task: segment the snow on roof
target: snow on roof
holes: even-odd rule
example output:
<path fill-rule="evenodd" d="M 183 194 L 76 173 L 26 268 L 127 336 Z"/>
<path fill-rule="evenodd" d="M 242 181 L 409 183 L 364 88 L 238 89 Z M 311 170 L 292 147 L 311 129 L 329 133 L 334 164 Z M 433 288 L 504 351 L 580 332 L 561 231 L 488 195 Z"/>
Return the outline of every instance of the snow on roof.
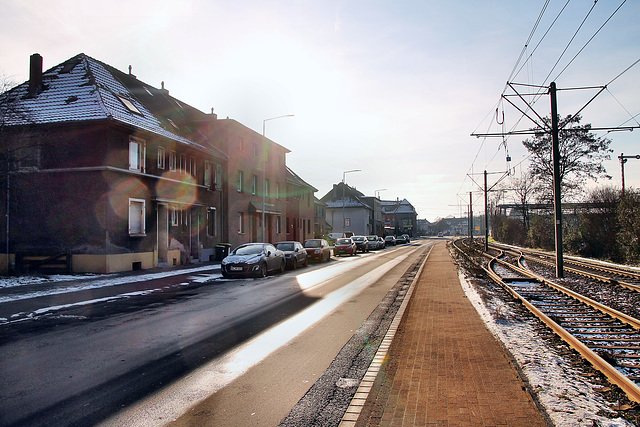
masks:
<path fill-rule="evenodd" d="M 111 119 L 167 138 L 198 149 L 215 152 L 219 156 L 224 154 L 218 150 L 181 135 L 177 132 L 178 126 L 156 106 L 160 104 L 142 103 L 131 88 L 122 83 L 127 75 L 111 67 L 84 54 L 80 54 L 42 73 L 42 87 L 34 94 L 30 94 L 28 81 L 6 92 L 0 100 L 12 103 L 16 109 L 25 113 L 11 115 L 5 118 L 5 126 L 18 125 L 66 123 Z M 168 96 L 168 91 L 154 88 L 136 80 L 140 90 L 144 90 L 151 96 Z M 174 110 L 187 109 L 175 99 L 173 105 Z M 185 115 L 194 113 L 186 110 Z M 204 117 L 208 115 L 198 112 Z"/>

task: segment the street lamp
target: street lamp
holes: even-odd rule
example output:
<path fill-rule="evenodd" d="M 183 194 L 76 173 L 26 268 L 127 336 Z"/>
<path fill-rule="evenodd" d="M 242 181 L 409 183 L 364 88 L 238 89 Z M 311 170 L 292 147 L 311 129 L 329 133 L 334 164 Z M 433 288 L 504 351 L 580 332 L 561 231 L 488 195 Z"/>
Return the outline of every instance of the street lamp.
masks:
<path fill-rule="evenodd" d="M 343 172 L 343 177 L 342 182 L 343 186 L 342 203 L 342 223 L 343 227 L 342 228 L 343 234 L 345 231 L 345 194 L 346 178 L 346 174 L 349 173 L 355 172 L 359 172 L 362 170 L 349 170 Z"/>
<path fill-rule="evenodd" d="M 263 135 L 263 154 L 262 159 L 263 167 L 262 182 L 263 180 L 262 201 L 262 242 L 265 242 L 265 211 L 266 205 L 265 201 L 266 191 L 266 152 L 267 154 L 266 145 L 267 143 L 265 134 L 266 126 L 266 122 L 277 119 L 288 117 L 292 117 L 295 115 L 283 115 L 266 119 L 263 120 L 262 137 Z"/>
<path fill-rule="evenodd" d="M 380 193 L 381 191 L 385 191 L 388 189 L 377 189 L 379 190 L 375 190 L 374 193 L 375 197 L 379 199 L 380 197 Z"/>

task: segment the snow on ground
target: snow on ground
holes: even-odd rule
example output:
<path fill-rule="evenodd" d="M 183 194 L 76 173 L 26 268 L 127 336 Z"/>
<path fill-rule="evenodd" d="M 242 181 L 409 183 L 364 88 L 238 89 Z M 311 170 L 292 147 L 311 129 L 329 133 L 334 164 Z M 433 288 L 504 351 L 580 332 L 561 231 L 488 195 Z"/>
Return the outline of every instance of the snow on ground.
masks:
<path fill-rule="evenodd" d="M 500 312 L 501 316 L 494 316 L 484 303 L 477 291 L 460 272 L 460 281 L 465 292 L 490 331 L 512 355 L 520 367 L 523 374 L 554 424 L 558 426 L 594 425 L 601 426 L 633 426 L 622 418 L 613 419 L 598 415 L 600 413 L 612 413 L 608 403 L 580 373 L 555 349 L 548 346 L 540 339 L 533 326 L 527 322 L 518 320 L 515 315 L 510 315 L 508 305 L 500 305 L 493 311 Z"/>
<path fill-rule="evenodd" d="M 94 274 L 78 275 L 23 276 L 5 277 L 0 278 L 0 290 L 14 290 L 18 292 L 0 296 L 0 303 L 10 301 L 78 291 L 151 280 L 180 275 L 210 271 L 220 267 L 216 265 L 207 265 L 192 268 L 162 271 L 144 274 L 124 275 L 115 273 L 99 275 Z M 41 289 L 33 290 L 33 288 L 26 292 L 20 292 L 19 287 L 56 283 L 55 287 L 46 286 Z M 190 281 L 195 282 L 203 282 L 215 278 L 221 277 L 221 274 L 211 274 Z"/>

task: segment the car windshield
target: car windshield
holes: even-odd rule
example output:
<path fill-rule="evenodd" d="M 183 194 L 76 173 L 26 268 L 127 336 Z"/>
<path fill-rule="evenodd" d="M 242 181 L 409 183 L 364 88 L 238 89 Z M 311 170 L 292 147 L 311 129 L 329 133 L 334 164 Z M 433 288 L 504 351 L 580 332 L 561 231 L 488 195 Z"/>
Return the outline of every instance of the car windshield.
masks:
<path fill-rule="evenodd" d="M 337 240 L 337 244 L 343 245 L 352 243 L 350 239 L 342 238 Z"/>
<path fill-rule="evenodd" d="M 263 252 L 263 246 L 261 245 L 248 245 L 244 246 L 241 246 L 235 249 L 233 252 L 234 255 L 252 255 L 259 254 Z"/>
<path fill-rule="evenodd" d="M 305 248 L 318 248 L 321 246 L 319 240 L 309 240 L 304 243 Z"/>
<path fill-rule="evenodd" d="M 374 241 L 378 239 L 374 236 L 369 236 L 366 238 L 370 241 Z"/>
<path fill-rule="evenodd" d="M 293 251 L 294 249 L 294 244 L 292 243 L 279 243 L 276 245 L 277 249 L 278 249 L 282 251 Z"/>
<path fill-rule="evenodd" d="M 355 236 L 357 237 L 353 237 L 351 238 L 355 241 L 362 241 L 366 238 L 359 236 Z"/>

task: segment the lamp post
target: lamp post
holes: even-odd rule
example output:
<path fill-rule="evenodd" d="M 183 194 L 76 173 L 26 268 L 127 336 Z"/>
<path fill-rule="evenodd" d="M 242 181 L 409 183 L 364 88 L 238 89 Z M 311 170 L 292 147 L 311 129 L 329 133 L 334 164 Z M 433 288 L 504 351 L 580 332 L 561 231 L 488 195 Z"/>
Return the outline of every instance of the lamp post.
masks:
<path fill-rule="evenodd" d="M 343 177 L 342 182 L 343 186 L 342 203 L 342 230 L 343 234 L 346 230 L 345 229 L 345 194 L 346 178 L 346 174 L 349 173 L 355 172 L 359 172 L 362 170 L 349 170 L 343 172 Z"/>
<path fill-rule="evenodd" d="M 379 190 L 375 190 L 374 193 L 375 197 L 379 199 L 380 197 L 380 193 L 381 191 L 385 191 L 388 189 L 377 189 Z"/>
<path fill-rule="evenodd" d="M 289 117 L 293 117 L 295 115 L 283 115 L 275 117 L 264 119 L 263 122 L 262 134 L 263 140 L 263 154 L 262 159 L 263 167 L 262 182 L 263 180 L 262 199 L 262 242 L 265 242 L 265 217 L 266 199 L 265 201 L 266 193 L 266 157 L 267 149 L 266 151 L 267 143 L 265 134 L 266 126 L 266 122 L 269 121 L 281 118 Z"/>

